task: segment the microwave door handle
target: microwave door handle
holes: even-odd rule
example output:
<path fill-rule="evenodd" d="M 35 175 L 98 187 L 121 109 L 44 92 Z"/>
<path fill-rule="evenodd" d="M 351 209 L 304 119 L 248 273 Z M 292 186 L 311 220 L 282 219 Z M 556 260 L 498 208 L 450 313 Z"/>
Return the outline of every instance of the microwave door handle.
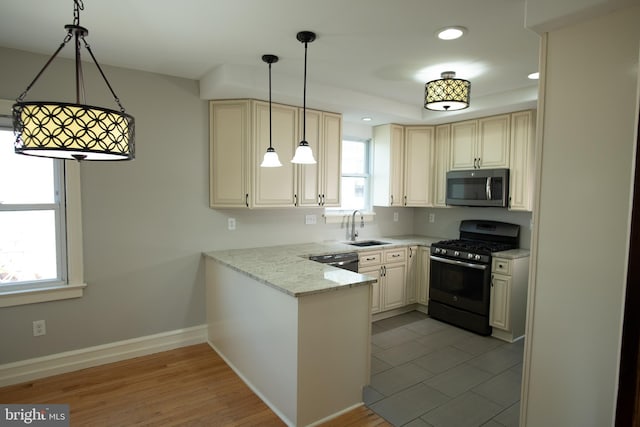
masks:
<path fill-rule="evenodd" d="M 492 177 L 487 177 L 486 186 L 486 194 L 487 200 L 492 200 L 491 187 L 491 185 Z"/>

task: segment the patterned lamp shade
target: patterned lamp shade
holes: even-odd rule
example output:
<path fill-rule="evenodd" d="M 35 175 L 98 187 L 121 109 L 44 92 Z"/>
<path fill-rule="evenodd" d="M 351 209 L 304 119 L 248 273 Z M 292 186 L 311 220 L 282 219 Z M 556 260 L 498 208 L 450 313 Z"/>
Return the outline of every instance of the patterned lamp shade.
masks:
<path fill-rule="evenodd" d="M 51 102 L 17 102 L 13 107 L 14 132 L 16 136 L 15 149 L 17 153 L 35 156 L 81 160 L 129 160 L 135 158 L 135 123 L 133 117 L 123 112 L 88 105 Z"/>
<path fill-rule="evenodd" d="M 453 111 L 468 108 L 470 96 L 470 81 L 455 78 L 455 72 L 448 71 L 441 74 L 442 78 L 428 82 L 425 86 L 425 97 L 424 106 L 426 109 L 440 111 Z"/>

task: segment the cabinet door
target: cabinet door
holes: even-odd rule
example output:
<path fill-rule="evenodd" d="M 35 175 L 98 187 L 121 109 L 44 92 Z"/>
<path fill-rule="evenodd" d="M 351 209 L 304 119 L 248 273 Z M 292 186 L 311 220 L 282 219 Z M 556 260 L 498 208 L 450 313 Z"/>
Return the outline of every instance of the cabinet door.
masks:
<path fill-rule="evenodd" d="M 430 248 L 419 248 L 419 256 L 420 270 L 418 286 L 417 301 L 418 303 L 426 305 L 428 304 L 429 290 L 430 268 Z"/>
<path fill-rule="evenodd" d="M 401 307 L 405 304 L 406 265 L 406 263 L 400 264 L 390 264 L 383 266 L 382 288 L 382 310 L 388 310 Z"/>
<path fill-rule="evenodd" d="M 510 180 L 509 209 L 514 210 L 532 211 L 533 177 L 534 154 L 535 138 L 535 111 L 522 111 L 524 112 L 513 113 L 511 117 L 511 141 L 510 164 Z"/>
<path fill-rule="evenodd" d="M 433 205 L 436 207 L 446 207 L 446 174 L 449 169 L 450 161 L 450 143 L 451 125 L 448 124 L 435 127 L 435 145 L 434 149 L 435 153 L 434 172 L 433 180 L 434 184 L 433 197 Z"/>
<path fill-rule="evenodd" d="M 403 154 L 404 150 L 404 129 L 400 126 L 392 126 L 392 133 L 391 156 L 391 172 L 390 176 L 391 180 L 390 185 L 390 206 L 402 206 L 403 202 L 402 198 L 404 193 L 403 188 L 403 183 L 404 173 L 403 164 L 404 158 Z"/>
<path fill-rule="evenodd" d="M 404 130 L 403 126 L 389 124 L 387 125 L 375 126 L 373 130 L 373 160 L 374 165 L 373 180 L 373 204 L 376 206 L 401 206 L 403 197 L 403 164 L 404 160 L 403 151 L 404 139 L 403 141 Z"/>
<path fill-rule="evenodd" d="M 322 138 L 323 140 L 322 153 L 323 164 L 321 166 L 321 171 L 322 205 L 326 207 L 339 207 L 341 200 L 341 170 L 342 148 L 342 119 L 340 114 L 328 113 L 323 113 L 322 117 L 323 121 L 323 127 Z"/>
<path fill-rule="evenodd" d="M 377 282 L 371 285 L 372 299 L 371 297 L 372 307 L 372 313 L 377 313 L 381 311 L 381 266 L 372 266 L 371 267 L 359 268 L 359 273 L 368 275 L 373 277 L 377 279 Z"/>
<path fill-rule="evenodd" d="M 478 143 L 476 152 L 477 160 L 476 165 L 480 168 L 503 168 L 509 166 L 510 128 L 510 115 L 506 114 L 485 118 L 478 120 Z"/>
<path fill-rule="evenodd" d="M 250 159 L 250 101 L 210 101 L 210 207 L 248 207 L 250 174 L 248 167 Z"/>
<path fill-rule="evenodd" d="M 407 265 L 407 275 L 405 295 L 406 297 L 406 304 L 411 304 L 416 302 L 417 291 L 419 278 L 419 254 L 417 246 L 410 246 L 409 251 Z"/>
<path fill-rule="evenodd" d="M 310 146 L 317 163 L 315 164 L 306 164 L 294 166 L 297 167 L 298 187 L 298 206 L 321 206 L 321 176 L 320 169 L 324 162 L 321 151 L 322 129 L 322 112 L 308 109 L 306 109 L 306 139 Z M 298 109 L 299 121 L 299 140 L 303 139 L 303 109 Z M 285 160 L 288 162 L 291 159 L 282 160 L 283 164 Z"/>
<path fill-rule="evenodd" d="M 271 168 L 261 168 L 259 165 L 263 155 L 269 145 L 269 103 L 254 101 L 254 122 L 253 173 L 253 205 L 257 207 L 288 207 L 297 205 L 295 165 L 290 162 L 298 142 L 298 108 L 289 106 L 276 104 L 272 104 L 272 137 L 273 145 L 281 160 L 283 167 Z"/>
<path fill-rule="evenodd" d="M 477 120 L 460 122 L 451 124 L 451 169 L 473 169 L 476 165 L 476 151 L 477 129 Z"/>
<path fill-rule="evenodd" d="M 491 291 L 491 295 L 490 322 L 491 326 L 497 328 L 505 330 L 509 330 L 510 326 L 510 309 L 511 287 L 511 277 L 498 274 L 492 274 Z"/>
<path fill-rule="evenodd" d="M 433 127 L 428 127 L 418 126 L 414 127 L 410 126 L 405 128 L 404 157 L 404 192 L 403 205 L 415 207 L 424 206 L 432 206 L 432 185 L 434 154 Z"/>

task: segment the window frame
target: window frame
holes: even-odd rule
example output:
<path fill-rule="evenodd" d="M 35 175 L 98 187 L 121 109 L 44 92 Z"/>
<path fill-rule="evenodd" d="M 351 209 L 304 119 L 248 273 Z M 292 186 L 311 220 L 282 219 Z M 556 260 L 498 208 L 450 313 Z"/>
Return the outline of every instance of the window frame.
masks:
<path fill-rule="evenodd" d="M 60 213 L 57 218 L 65 223 L 55 227 L 66 235 L 63 240 L 56 236 L 56 243 L 60 256 L 57 262 L 63 267 L 59 278 L 55 280 L 46 280 L 35 282 L 24 282 L 13 285 L 9 284 L 0 286 L 0 308 L 35 303 L 82 297 L 85 286 L 83 265 L 80 169 L 79 162 L 62 160 L 53 168 L 61 168 L 56 175 L 63 181 L 59 183 L 65 196 L 59 203 Z M 11 130 L 11 109 L 13 101 L 0 99 L 0 127 Z"/>
<path fill-rule="evenodd" d="M 360 210 L 369 215 L 373 215 L 372 194 L 371 181 L 372 176 L 371 172 L 372 168 L 372 141 L 368 138 L 361 138 L 345 136 L 342 139 L 343 146 L 345 141 L 365 143 L 366 148 L 365 155 L 366 173 L 345 173 L 342 167 L 340 179 L 346 178 L 364 178 L 366 182 L 365 195 L 365 207 Z M 325 214 L 340 215 L 353 212 L 353 209 L 348 209 L 341 206 L 339 207 L 331 207 L 325 208 Z"/>

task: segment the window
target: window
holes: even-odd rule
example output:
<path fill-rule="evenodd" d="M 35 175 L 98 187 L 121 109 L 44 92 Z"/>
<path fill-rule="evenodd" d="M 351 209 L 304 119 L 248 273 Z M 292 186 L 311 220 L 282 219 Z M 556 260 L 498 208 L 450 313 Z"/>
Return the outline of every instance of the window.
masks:
<path fill-rule="evenodd" d="M 4 307 L 81 297 L 85 286 L 83 270 L 81 205 L 80 196 L 80 162 L 56 160 L 14 154 L 14 136 L 11 127 L 11 101 L 0 99 L 0 307 Z"/>
<path fill-rule="evenodd" d="M 342 143 L 342 198 L 340 210 L 353 210 L 357 209 L 366 210 L 370 210 L 370 178 L 369 174 L 370 158 L 369 152 L 370 148 L 370 142 L 366 140 L 345 139 Z"/>
<path fill-rule="evenodd" d="M 63 162 L 51 159 L 19 155 L 14 153 L 14 136 L 11 130 L 0 128 L 0 198 L 0 286 L 24 289 L 40 285 L 44 282 L 60 284 L 66 282 L 65 237 Z"/>

